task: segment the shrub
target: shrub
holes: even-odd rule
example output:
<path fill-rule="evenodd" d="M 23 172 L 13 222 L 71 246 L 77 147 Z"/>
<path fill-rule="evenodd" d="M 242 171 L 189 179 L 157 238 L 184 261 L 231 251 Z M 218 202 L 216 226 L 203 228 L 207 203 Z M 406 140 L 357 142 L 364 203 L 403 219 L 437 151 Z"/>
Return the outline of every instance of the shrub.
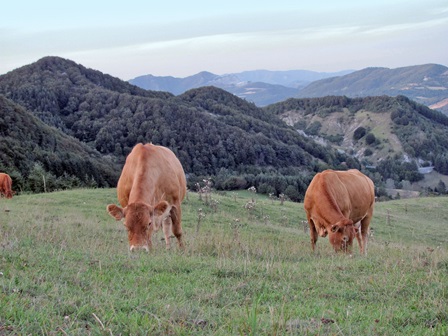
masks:
<path fill-rule="evenodd" d="M 267 183 L 261 183 L 258 188 L 258 192 L 262 194 L 268 195 L 271 194 L 275 194 L 276 192 L 275 188 Z"/>
<path fill-rule="evenodd" d="M 357 141 L 363 137 L 364 137 L 366 133 L 366 129 L 363 127 L 359 127 L 354 131 L 353 138 L 356 142 Z"/>
<path fill-rule="evenodd" d="M 229 178 L 224 182 L 224 189 L 227 190 L 231 190 L 246 189 L 247 187 L 247 181 L 243 178 L 237 176 L 233 176 Z"/>
<path fill-rule="evenodd" d="M 292 185 L 288 185 L 285 190 L 284 193 L 289 199 L 295 202 L 301 201 L 300 200 L 300 195 L 298 191 L 297 187 L 296 187 Z"/>
<path fill-rule="evenodd" d="M 376 138 L 373 133 L 368 133 L 365 138 L 366 142 L 367 145 L 371 145 L 371 144 L 375 143 L 376 139 Z"/>
<path fill-rule="evenodd" d="M 364 156 L 370 156 L 374 153 L 373 152 L 370 148 L 366 148 L 364 151 Z"/>

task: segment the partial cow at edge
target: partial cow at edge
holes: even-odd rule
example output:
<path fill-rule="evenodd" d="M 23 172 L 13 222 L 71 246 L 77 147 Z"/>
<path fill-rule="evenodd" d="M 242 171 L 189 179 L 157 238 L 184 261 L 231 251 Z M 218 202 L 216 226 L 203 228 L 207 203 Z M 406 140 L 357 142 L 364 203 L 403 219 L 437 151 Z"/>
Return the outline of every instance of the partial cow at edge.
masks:
<path fill-rule="evenodd" d="M 326 170 L 315 175 L 306 192 L 304 201 L 304 205 L 310 229 L 311 246 L 314 251 L 318 236 L 325 237 L 329 234 L 329 240 L 336 251 L 343 251 L 351 253 L 353 240 L 355 236 L 358 241 L 361 253 L 366 253 L 368 234 L 370 222 L 372 218 L 375 198 L 374 191 L 374 185 L 371 179 L 356 169 L 345 171 Z"/>
<path fill-rule="evenodd" d="M 8 174 L 4 173 L 0 173 L 0 197 L 5 197 L 8 199 L 12 198 L 14 193 L 12 189 L 12 180 L 10 176 Z"/>
<path fill-rule="evenodd" d="M 127 157 L 117 187 L 117 196 L 121 207 L 114 204 L 109 204 L 106 211 L 117 220 L 124 220 L 124 224 L 128 232 L 128 238 L 131 251 L 138 248 L 142 248 L 148 251 L 152 248 L 151 236 L 162 226 L 165 237 L 166 248 L 170 248 L 170 230 L 177 239 L 179 247 L 183 248 L 181 217 L 181 203 L 186 194 L 186 180 L 184 171 L 181 164 L 173 152 L 165 147 L 148 144 L 137 144 Z"/>

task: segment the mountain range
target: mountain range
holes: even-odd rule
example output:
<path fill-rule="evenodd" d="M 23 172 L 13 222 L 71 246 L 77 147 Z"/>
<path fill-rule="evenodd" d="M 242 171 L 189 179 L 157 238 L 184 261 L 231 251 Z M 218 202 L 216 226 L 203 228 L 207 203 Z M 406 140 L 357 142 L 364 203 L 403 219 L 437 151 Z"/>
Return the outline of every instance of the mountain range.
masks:
<path fill-rule="evenodd" d="M 176 95 L 183 93 L 191 89 L 206 86 L 214 86 L 225 90 L 239 97 L 255 103 L 258 106 L 264 106 L 296 96 L 298 89 L 302 88 L 314 81 L 335 76 L 338 76 L 350 73 L 353 70 L 348 70 L 330 73 L 302 70 L 280 71 L 256 70 L 230 74 L 218 75 L 204 71 L 194 75 L 183 78 L 179 78 L 170 76 L 161 76 L 145 75 L 129 80 L 130 83 L 148 90 L 164 91 L 172 93 Z"/>
<path fill-rule="evenodd" d="M 322 73 L 302 70 L 290 71 L 269 71 L 265 70 L 249 71 L 219 76 L 208 72 L 203 72 L 185 78 L 163 77 L 148 75 L 136 77 L 128 82 L 145 89 L 165 91 L 178 95 L 190 89 L 205 86 L 214 86 L 219 87 L 259 106 L 264 106 L 283 101 L 289 98 L 299 98 L 322 97 L 332 95 L 352 97 L 360 97 L 384 95 L 393 96 L 402 95 L 444 113 L 448 115 L 448 68 L 442 65 L 434 64 L 419 65 L 392 69 L 384 68 L 368 68 L 357 71 L 349 70 L 332 73 Z"/>
<path fill-rule="evenodd" d="M 368 68 L 342 76 L 319 80 L 311 83 L 300 91 L 296 97 L 300 98 L 311 97 L 319 97 L 332 95 L 354 97 L 378 96 L 383 95 L 394 96 L 403 95 L 413 100 L 430 107 L 448 113 L 448 67 L 442 65 L 432 64 L 426 64 L 424 65 L 404 67 L 394 69 L 382 68 Z"/>
<path fill-rule="evenodd" d="M 84 161 L 78 160 L 77 168 L 69 173 L 83 179 L 90 170 L 78 168 L 84 164 L 88 165 L 89 159 L 99 155 L 106 159 L 106 167 L 119 172 L 126 156 L 137 142 L 151 142 L 169 147 L 176 153 L 189 177 L 189 185 L 194 187 L 196 181 L 202 181 L 202 176 L 220 176 L 222 186 L 229 189 L 258 183 L 253 176 L 264 176 L 264 181 L 277 179 L 281 171 L 281 180 L 290 174 L 298 177 L 288 183 L 279 184 L 273 192 L 282 192 L 290 183 L 299 192 L 303 192 L 305 176 L 322 166 L 335 167 L 345 161 L 354 167 L 360 167 L 356 161 L 338 153 L 335 149 L 318 144 L 313 140 L 297 132 L 276 116 L 221 89 L 209 86 L 190 90 L 178 96 L 165 92 L 144 90 L 126 82 L 59 57 L 45 57 L 32 64 L 21 67 L 0 77 L 0 91 L 5 103 L 4 120 L 12 120 L 15 109 L 38 119 L 44 124 L 53 128 L 55 134 L 64 134 L 90 147 L 93 152 L 84 152 Z M 16 156 L 24 150 L 9 149 L 0 158 L 0 171 L 14 171 L 24 185 L 36 162 L 56 177 L 62 176 L 66 170 L 62 165 L 54 165 L 50 157 L 21 156 L 19 161 Z M 9 148 L 27 148 L 22 142 L 32 142 L 20 136 L 11 136 L 7 121 L 0 130 L 0 139 L 9 138 Z M 30 134 L 39 133 L 42 138 L 29 151 L 33 150 L 50 141 L 48 133 L 29 129 Z M 24 129 L 20 133 L 28 135 L 28 131 Z M 94 179 L 97 174 L 87 174 Z M 116 182 L 108 180 L 111 186 Z"/>
<path fill-rule="evenodd" d="M 222 89 L 212 86 L 195 88 L 178 95 L 167 92 L 146 90 L 119 79 L 59 57 L 46 57 L 35 62 L 0 76 L 0 145 L 0 171 L 12 172 L 14 181 L 24 190 L 38 190 L 29 184 L 30 176 L 43 177 L 42 170 L 59 180 L 58 188 L 64 188 L 64 179 L 69 178 L 74 184 L 103 186 L 115 184 L 126 156 L 137 142 L 151 142 L 171 148 L 180 159 L 188 176 L 189 188 L 193 188 L 207 177 L 212 177 L 215 188 L 229 190 L 256 186 L 261 192 L 278 194 L 285 193 L 293 200 L 301 199 L 314 172 L 327 168 L 339 169 L 358 168 L 368 173 L 379 187 L 389 179 L 399 183 L 403 180 L 418 181 L 424 177 L 418 173 L 418 166 L 433 166 L 439 173 L 448 174 L 448 117 L 404 96 L 391 97 L 385 96 L 358 98 L 331 96 L 320 98 L 290 99 L 261 108 Z"/>

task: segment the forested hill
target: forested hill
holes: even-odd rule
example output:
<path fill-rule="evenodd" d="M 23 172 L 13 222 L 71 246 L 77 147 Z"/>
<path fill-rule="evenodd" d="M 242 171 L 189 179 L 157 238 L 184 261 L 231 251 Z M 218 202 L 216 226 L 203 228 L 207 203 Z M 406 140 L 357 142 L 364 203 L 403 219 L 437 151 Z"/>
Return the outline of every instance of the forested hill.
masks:
<path fill-rule="evenodd" d="M 416 172 L 416 162 L 420 165 L 433 165 L 438 172 L 448 175 L 448 117 L 442 113 L 415 102 L 404 96 L 391 97 L 385 96 L 357 98 L 350 98 L 343 96 L 329 96 L 320 98 L 292 99 L 266 107 L 265 110 L 280 117 L 286 122 L 309 136 L 320 139 L 335 147 L 353 155 L 366 165 L 376 166 L 383 179 L 391 178 L 396 181 L 405 180 L 415 181 L 420 178 Z M 396 167 L 401 164 L 405 167 Z"/>
<path fill-rule="evenodd" d="M 24 66 L 0 77 L 0 93 L 32 112 L 49 125 L 57 127 L 69 133 L 71 128 L 66 126 L 74 116 L 74 112 L 78 111 L 81 103 L 86 101 L 86 97 L 97 96 L 107 96 L 112 92 L 116 95 L 122 94 L 127 96 L 166 99 L 173 96 L 170 93 L 147 91 L 95 70 L 88 69 L 72 61 L 57 57 L 45 57 L 30 65 Z M 92 110 L 104 109 L 104 107 L 96 106 Z"/>
<path fill-rule="evenodd" d="M 301 135 L 271 114 L 223 90 L 211 87 L 196 89 L 177 97 L 168 93 L 147 91 L 120 80 L 58 57 L 46 57 L 33 64 L 25 66 L 0 77 L 0 93 L 39 118 L 49 126 L 53 126 L 84 143 L 105 156 L 114 158 L 118 165 L 122 165 L 125 157 L 137 142 L 151 142 L 169 147 L 178 155 L 191 181 L 198 176 L 218 176 L 215 182 L 224 187 L 233 188 L 229 181 L 235 181 L 234 176 L 245 176 L 236 187 L 245 187 L 253 183 L 262 183 L 254 180 L 253 176 L 275 175 L 281 171 L 283 175 L 304 176 L 323 167 L 337 167 L 344 161 L 348 167 L 358 167 L 358 163 L 329 147 L 317 144 L 313 140 Z M 303 193 L 304 185 L 299 178 L 273 188 L 275 193 L 281 192 L 291 184 L 297 193 Z M 60 176 L 59 172 L 48 166 L 52 174 Z M 1 164 L 5 166 L 10 158 L 3 158 Z M 28 172 L 18 166 L 25 177 Z M 81 168 L 79 174 L 86 175 Z"/>
<path fill-rule="evenodd" d="M 44 188 L 42 177 L 44 171 L 50 172 L 47 185 L 48 189 L 62 189 L 83 186 L 114 186 L 118 177 L 117 165 L 90 147 L 54 128 L 47 125 L 20 106 L 0 95 L 0 171 L 9 173 L 14 180 L 16 191 L 37 189 Z"/>

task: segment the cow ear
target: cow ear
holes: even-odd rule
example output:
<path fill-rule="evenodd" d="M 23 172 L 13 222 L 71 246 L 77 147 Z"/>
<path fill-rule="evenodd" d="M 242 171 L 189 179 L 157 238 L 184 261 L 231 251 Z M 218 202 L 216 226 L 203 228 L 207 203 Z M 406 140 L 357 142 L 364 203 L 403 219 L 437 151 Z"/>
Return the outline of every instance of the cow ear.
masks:
<path fill-rule="evenodd" d="M 107 210 L 110 215 L 118 221 L 124 218 L 124 210 L 116 205 L 114 204 L 110 204 L 107 206 Z"/>
<path fill-rule="evenodd" d="M 332 224 L 331 230 L 334 234 L 336 232 L 339 230 L 339 225 L 335 224 L 333 226 Z"/>
<path fill-rule="evenodd" d="M 170 212 L 171 208 L 167 201 L 161 201 L 154 207 L 154 211 L 155 215 L 159 216 L 164 218 L 168 216 Z"/>

